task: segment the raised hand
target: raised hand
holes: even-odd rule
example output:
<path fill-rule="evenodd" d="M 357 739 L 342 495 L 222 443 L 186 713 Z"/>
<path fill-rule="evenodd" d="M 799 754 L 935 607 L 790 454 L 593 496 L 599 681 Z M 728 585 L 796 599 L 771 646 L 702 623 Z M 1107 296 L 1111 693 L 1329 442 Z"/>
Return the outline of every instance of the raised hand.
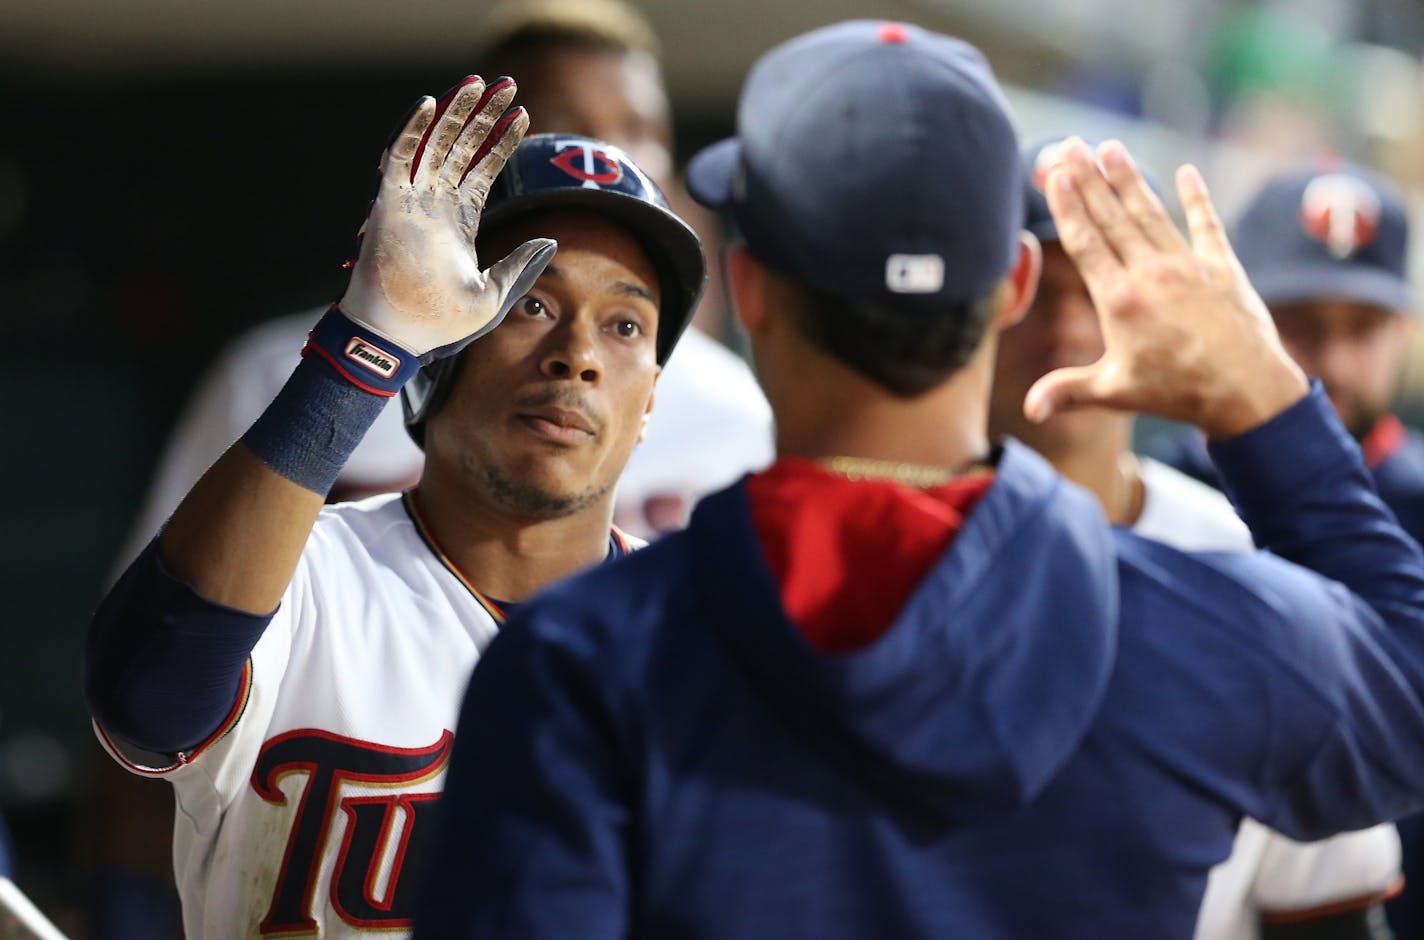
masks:
<path fill-rule="evenodd" d="M 524 243 L 486 271 L 481 270 L 474 246 L 480 217 L 490 186 L 523 136 L 529 121 L 523 108 L 508 109 L 516 89 L 513 80 L 503 78 L 487 87 L 481 79 L 471 76 L 439 105 L 430 97 L 423 98 L 384 156 L 380 187 L 363 230 L 360 252 L 340 307 L 347 316 L 418 356 L 424 362 L 452 354 L 499 323 L 512 304 L 530 288 L 556 251 L 552 239 L 535 239 Z"/>
<path fill-rule="evenodd" d="M 1024 411 L 1029 420 L 1041 421 L 1058 411 L 1092 404 L 1148 413 L 1195 424 L 1215 439 L 1234 436 L 1257 426 L 1303 397 L 1309 389 L 1304 374 L 1283 349 L 1268 311 L 1248 281 L 1232 249 L 1199 172 L 1190 164 L 1179 168 L 1176 179 L 1190 238 L 1183 238 L 1119 141 L 1105 142 L 1095 155 L 1080 139 L 1066 143 L 1045 187 L 1062 245 L 1082 273 L 1097 309 L 1107 351 L 1089 366 L 1055 370 L 1040 378 L 1025 396 Z"/>

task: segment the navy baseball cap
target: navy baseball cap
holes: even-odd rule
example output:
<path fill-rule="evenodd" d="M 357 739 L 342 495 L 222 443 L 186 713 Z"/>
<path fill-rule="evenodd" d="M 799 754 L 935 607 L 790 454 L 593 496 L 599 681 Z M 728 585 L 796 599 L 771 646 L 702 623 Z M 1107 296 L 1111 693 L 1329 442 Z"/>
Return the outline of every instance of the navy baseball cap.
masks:
<path fill-rule="evenodd" d="M 1251 282 L 1268 306 L 1328 298 L 1369 304 L 1404 313 L 1414 313 L 1415 299 L 1407 278 L 1408 223 L 1402 195 L 1386 178 L 1357 165 L 1340 163 L 1290 168 L 1271 178 L 1244 210 L 1231 230 L 1230 239 Z"/>
<path fill-rule="evenodd" d="M 1054 220 L 1049 209 L 1044 188 L 1048 174 L 1060 159 L 1062 146 L 1072 135 L 1058 135 L 1042 139 L 1024 148 L 1021 155 L 1025 194 L 1025 219 L 1024 228 L 1043 242 L 1056 242 L 1060 240 Z M 1152 174 L 1141 169 L 1144 181 L 1160 200 L 1164 197 L 1160 185 Z M 1090 149 L 1096 151 L 1099 141 L 1081 137 Z"/>
<path fill-rule="evenodd" d="M 672 211 L 659 187 L 624 151 L 609 143 L 573 134 L 548 133 L 525 136 L 492 185 L 481 218 L 481 231 L 491 232 L 510 220 L 558 209 L 587 209 L 618 221 L 637 238 L 653 263 L 660 282 L 662 298 L 656 347 L 658 364 L 664 364 L 693 316 L 706 283 L 706 264 L 700 240 L 690 226 Z"/>
<path fill-rule="evenodd" d="M 773 48 L 753 65 L 740 95 L 736 135 L 696 153 L 687 170 L 688 191 L 705 206 L 729 209 L 752 253 L 766 264 L 814 290 L 847 299 L 875 301 L 895 310 L 934 311 L 983 296 L 1009 272 L 1016 258 L 1024 211 L 1018 143 L 1003 96 L 983 55 L 966 42 L 907 24 L 860 20 L 817 29 Z"/>

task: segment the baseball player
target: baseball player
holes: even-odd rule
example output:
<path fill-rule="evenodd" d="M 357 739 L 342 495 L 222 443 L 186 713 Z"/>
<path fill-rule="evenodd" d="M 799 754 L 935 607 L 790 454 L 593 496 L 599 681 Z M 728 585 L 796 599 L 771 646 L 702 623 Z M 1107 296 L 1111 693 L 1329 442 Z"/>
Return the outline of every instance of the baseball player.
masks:
<path fill-rule="evenodd" d="M 1022 404 L 1033 383 L 1056 367 L 1087 365 L 1104 354 L 1103 338 L 1087 285 L 1062 246 L 1042 188 L 1063 141 L 1054 138 L 1024 150 L 1026 227 L 1042 245 L 1043 269 L 1035 299 L 1021 322 L 1003 331 L 998 348 L 989 416 L 991 438 L 1010 434 L 1048 459 L 1057 470 L 1095 495 L 1109 521 L 1152 539 L 1190 551 L 1250 551 L 1253 547 L 1250 534 L 1224 496 L 1210 487 L 1149 457 L 1137 458 L 1131 451 L 1133 415 L 1103 408 L 1085 408 L 1059 414 L 1039 425 L 1023 418 Z M 1295 842 L 1251 820 L 1243 820 L 1230 858 L 1211 871 L 1196 930 L 1196 940 L 1258 940 L 1267 926 L 1273 938 L 1368 938 L 1383 921 L 1383 901 L 1401 888 L 1399 839 L 1392 825 L 1385 825 L 1307 845 Z"/>
<path fill-rule="evenodd" d="M 522 0 L 497 6 L 479 28 L 483 46 L 475 57 L 486 74 L 509 74 L 519 79 L 521 100 L 531 116 L 531 133 L 564 132 L 605 140 L 621 148 L 671 196 L 682 188 L 673 178 L 671 117 L 652 28 L 635 9 L 617 0 Z M 683 524 L 696 499 L 771 461 L 770 411 L 746 363 L 694 325 L 685 332 L 659 379 L 657 407 L 617 486 L 614 523 L 627 533 L 646 538 Z M 145 546 L 198 478 L 271 402 L 298 361 L 302 343 L 325 309 L 279 317 L 248 330 L 227 347 L 206 373 L 167 442 L 114 574 L 115 578 Z M 178 920 L 170 851 L 129 840 L 126 828 L 116 827 L 100 844 L 101 874 L 95 878 L 94 927 L 106 940 L 123 938 L 122 923 L 136 907 L 148 908 L 141 925 L 147 938 L 161 914 L 154 900 L 165 899 Z M 405 432 L 399 404 L 391 401 L 344 465 L 327 499 L 332 502 L 407 488 L 419 477 L 424 457 Z M 132 819 L 139 813 L 166 827 L 174 814 L 169 788 L 129 776 L 116 766 L 102 768 L 95 819 Z"/>
<path fill-rule="evenodd" d="M 1280 347 L 1269 318 L 1237 266 L 1198 173 L 1178 173 L 1190 236 L 1179 234 L 1121 146 L 1069 144 L 1047 184 L 1060 235 L 1098 302 L 1107 350 L 1097 363 L 1043 376 L 1023 403 L 1030 420 L 1094 403 L 1162 414 L 1202 427 L 1255 539 L 1275 552 L 1188 554 L 1107 525 L 1096 501 L 1016 442 L 991 450 L 985 423 L 997 335 L 1026 311 L 1037 279 L 1037 242 L 1024 231 L 1019 143 L 987 63 L 966 43 L 904 24 L 860 20 L 819 29 L 774 48 L 754 65 L 739 99 L 737 136 L 700 153 L 688 166 L 693 195 L 732 212 L 746 241 L 727 256 L 730 288 L 776 419 L 778 462 L 700 503 L 687 530 L 550 590 L 521 609 L 484 654 L 467 691 L 416 937 L 977 937 L 1191 937 L 1208 871 L 1229 854 L 1241 815 L 1254 815 L 1296 838 L 1314 838 L 1404 813 L 1424 794 L 1424 557 L 1379 505 L 1363 466 L 1324 398 Z"/>
<path fill-rule="evenodd" d="M 514 82 L 467 80 L 441 103 L 423 99 L 384 157 L 382 181 L 344 297 L 312 332 L 301 363 L 271 406 L 186 496 L 161 534 L 120 579 L 95 616 L 86 657 L 86 690 L 104 746 L 131 771 L 170 778 L 179 804 L 174 847 L 187 937 L 297 934 L 333 937 L 400 934 L 410 926 L 411 898 L 450 748 L 458 698 L 473 663 L 513 607 L 550 581 L 627 551 L 629 543 L 611 524 L 614 481 L 648 421 L 657 374 L 690 317 L 705 279 L 700 243 L 641 170 L 616 147 L 573 135 L 537 135 L 517 145 L 529 119 L 511 104 Z M 425 473 L 413 491 L 323 508 L 323 497 L 364 430 L 396 392 L 403 392 L 407 427 L 426 455 Z"/>
<path fill-rule="evenodd" d="M 668 193 L 673 176 L 671 119 L 652 29 L 636 10 L 617 0 L 527 0 L 500 5 L 488 18 L 484 50 L 475 58 L 489 73 L 513 75 L 521 82 L 521 99 L 531 115 L 531 133 L 565 132 L 603 140 L 621 148 Z M 749 370 L 737 356 L 701 331 L 688 331 L 660 383 L 659 402 L 645 442 L 634 453 L 620 483 L 615 512 L 621 529 L 647 537 L 682 523 L 696 499 L 771 461 L 770 412 Z M 124 566 L 144 547 L 201 473 L 251 424 L 281 388 L 310 329 L 324 311 L 303 312 L 261 324 L 237 339 L 209 370 L 173 432 L 121 557 Z M 383 412 L 344 466 L 333 491 L 333 501 L 404 489 L 418 479 L 423 457 L 405 434 L 398 406 Z"/>

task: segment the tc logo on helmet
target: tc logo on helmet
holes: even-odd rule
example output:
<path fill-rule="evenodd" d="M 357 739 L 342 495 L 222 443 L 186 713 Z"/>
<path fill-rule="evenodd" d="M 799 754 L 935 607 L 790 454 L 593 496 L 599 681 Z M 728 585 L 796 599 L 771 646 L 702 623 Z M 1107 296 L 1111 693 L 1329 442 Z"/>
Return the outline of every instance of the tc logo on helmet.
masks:
<path fill-rule="evenodd" d="M 1380 198 L 1373 188 L 1359 178 L 1344 174 L 1331 174 L 1315 178 L 1304 189 L 1301 204 L 1301 224 L 1306 233 L 1324 245 L 1334 257 L 1343 259 L 1372 242 L 1378 233 L 1380 216 Z"/>
<path fill-rule="evenodd" d="M 596 189 L 617 184 L 623 177 L 623 166 L 620 160 L 606 151 L 578 141 L 563 141 L 555 144 L 555 149 L 560 152 L 549 161 L 566 174 L 581 181 L 584 188 Z"/>

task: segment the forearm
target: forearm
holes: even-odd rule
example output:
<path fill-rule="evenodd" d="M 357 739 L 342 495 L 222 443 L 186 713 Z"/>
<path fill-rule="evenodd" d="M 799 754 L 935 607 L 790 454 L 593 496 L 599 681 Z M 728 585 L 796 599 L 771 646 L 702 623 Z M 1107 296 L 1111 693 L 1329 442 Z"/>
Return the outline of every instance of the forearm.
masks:
<path fill-rule="evenodd" d="M 1321 390 L 1317 387 L 1310 396 L 1263 426 L 1232 440 L 1212 442 L 1211 449 L 1227 490 L 1259 546 L 1343 584 L 1370 605 L 1387 622 L 1402 620 L 1416 626 L 1424 617 L 1424 558 L 1417 544 L 1405 534 L 1378 497 L 1357 448 L 1335 418 Z"/>
<path fill-rule="evenodd" d="M 281 600 L 325 497 L 289 480 L 264 464 L 243 442 L 236 443 L 211 467 L 179 505 L 157 542 L 162 563 L 174 577 L 191 585 L 198 594 L 218 604 L 256 614 L 271 613 Z"/>
<path fill-rule="evenodd" d="M 1313 727 L 1299 770 L 1283 780 L 1284 791 L 1250 814 L 1293 838 L 1306 841 L 1396 818 L 1418 807 L 1424 762 L 1417 744 L 1424 729 L 1424 556 L 1379 499 L 1357 446 L 1344 431 L 1319 386 L 1309 397 L 1267 424 L 1240 438 L 1210 445 L 1226 487 L 1258 545 L 1326 579 L 1322 581 L 1283 568 L 1283 585 L 1293 579 L 1316 596 L 1308 604 L 1292 603 L 1286 595 L 1262 594 L 1277 605 L 1289 630 L 1289 669 L 1297 671 L 1311 691 L 1302 715 L 1320 708 L 1318 716 L 1300 727 Z"/>
<path fill-rule="evenodd" d="M 347 353 L 351 345 L 372 338 L 370 333 L 335 310 L 318 322 L 301 362 L 271 404 L 241 439 L 206 472 L 177 508 L 159 539 L 160 556 L 170 572 L 212 602 L 253 613 L 268 613 L 278 606 L 326 496 L 345 462 L 388 401 L 419 365 L 411 356 L 391 357 L 400 366 L 382 376 Z"/>
<path fill-rule="evenodd" d="M 160 536 L 128 569 L 103 600 L 91 624 L 86 655 L 86 691 L 93 714 L 110 734 L 147 750 L 174 753 L 190 750 L 222 725 L 241 695 L 245 664 L 286 591 L 323 502 L 342 465 L 389 398 L 416 366 L 412 363 L 383 389 L 356 380 L 326 353 L 358 342 L 361 329 L 334 312 L 315 329 L 306 356 L 278 395 L 243 438 L 220 457 L 183 500 Z"/>

